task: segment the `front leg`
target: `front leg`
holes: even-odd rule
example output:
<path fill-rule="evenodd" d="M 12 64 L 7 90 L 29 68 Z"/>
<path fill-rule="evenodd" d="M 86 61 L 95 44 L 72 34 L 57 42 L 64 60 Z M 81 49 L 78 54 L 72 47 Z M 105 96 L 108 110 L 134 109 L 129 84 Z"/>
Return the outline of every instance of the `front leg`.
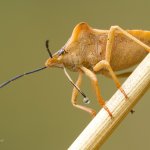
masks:
<path fill-rule="evenodd" d="M 84 106 L 77 104 L 77 97 L 79 92 L 78 91 L 76 88 L 77 87 L 74 87 L 72 92 L 72 96 L 71 101 L 73 106 L 82 110 L 86 111 L 87 112 L 94 117 L 96 116 L 96 111 L 92 109 L 85 106 Z M 76 85 L 79 89 L 82 81 L 82 73 L 80 70 L 78 78 L 75 85 Z"/>
<path fill-rule="evenodd" d="M 112 114 L 108 108 L 105 104 L 105 102 L 102 97 L 100 93 L 100 89 L 98 85 L 98 81 L 96 76 L 93 72 L 86 68 L 82 66 L 83 67 L 80 67 L 83 72 L 90 78 L 94 86 L 95 93 L 97 97 L 97 99 L 99 103 L 108 113 L 110 117 L 113 117 Z"/>
<path fill-rule="evenodd" d="M 64 72 L 68 79 L 71 83 L 71 85 L 72 83 L 74 87 L 73 89 L 71 101 L 73 106 L 80 109 L 85 111 L 92 115 L 94 118 L 96 115 L 96 111 L 92 109 L 85 106 L 84 106 L 77 104 L 77 97 L 79 92 L 81 93 L 84 98 L 84 100 L 82 100 L 86 103 L 90 102 L 89 101 L 89 100 L 84 93 L 80 90 L 80 86 L 82 81 L 82 72 L 83 71 L 79 70 L 79 75 L 76 83 L 75 85 L 73 81 L 67 72 L 64 66 Z"/>

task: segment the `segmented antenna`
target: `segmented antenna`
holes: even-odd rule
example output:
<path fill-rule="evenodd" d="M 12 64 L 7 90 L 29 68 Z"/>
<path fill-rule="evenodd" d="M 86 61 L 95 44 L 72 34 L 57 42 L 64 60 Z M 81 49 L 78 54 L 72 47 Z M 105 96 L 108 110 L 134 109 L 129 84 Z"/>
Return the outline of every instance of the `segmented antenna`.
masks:
<path fill-rule="evenodd" d="M 47 68 L 46 66 L 40 68 L 27 72 L 20 75 L 18 75 L 5 82 L 0 85 L 0 89 L 1 88 L 5 86 L 11 82 L 16 80 L 24 76 L 37 72 Z M 45 42 L 46 48 L 50 57 L 52 58 L 52 55 L 49 49 L 49 40 L 45 40 L 47 41 Z"/>
<path fill-rule="evenodd" d="M 51 52 L 49 48 L 49 40 L 46 40 L 45 45 L 48 53 L 51 58 L 53 57 Z"/>
<path fill-rule="evenodd" d="M 5 82 L 0 85 L 0 89 L 1 88 L 7 85 L 11 82 L 16 80 L 24 76 L 37 72 L 47 68 L 46 66 L 40 68 L 27 72 L 20 75 L 18 75 Z"/>
<path fill-rule="evenodd" d="M 46 66 L 39 68 L 25 73 L 18 75 L 5 82 L 0 85 L 0 89 L 1 88 L 7 85 L 13 81 L 14 81 L 24 76 L 29 75 L 36 72 L 43 70 L 47 68 Z M 88 97 L 80 90 L 78 86 L 76 86 L 67 72 L 64 66 L 64 71 L 71 84 L 80 92 L 83 97 L 84 97 L 83 102 L 87 104 L 91 102 L 90 101 Z M 53 58 L 51 51 L 50 53 L 49 44 L 49 40 L 46 40 L 45 44 L 46 46 L 47 51 L 50 57 Z"/>

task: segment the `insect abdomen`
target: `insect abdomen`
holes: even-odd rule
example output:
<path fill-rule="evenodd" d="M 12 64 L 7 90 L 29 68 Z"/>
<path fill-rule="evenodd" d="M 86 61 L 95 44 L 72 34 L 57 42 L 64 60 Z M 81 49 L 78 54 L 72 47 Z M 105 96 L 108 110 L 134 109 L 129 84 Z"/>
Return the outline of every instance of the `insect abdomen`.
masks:
<path fill-rule="evenodd" d="M 146 42 L 150 42 L 150 31 L 142 30 L 127 30 L 130 34 L 144 42 L 145 41 Z"/>

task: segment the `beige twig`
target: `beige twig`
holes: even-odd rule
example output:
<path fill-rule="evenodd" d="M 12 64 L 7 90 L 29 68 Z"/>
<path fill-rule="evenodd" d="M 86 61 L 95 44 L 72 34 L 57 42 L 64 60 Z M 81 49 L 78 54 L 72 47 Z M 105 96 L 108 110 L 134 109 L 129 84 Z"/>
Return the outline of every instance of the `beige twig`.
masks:
<path fill-rule="evenodd" d="M 118 90 L 107 103 L 107 106 L 113 114 L 114 118 L 110 118 L 110 117 L 107 112 L 103 109 L 101 109 L 99 113 L 97 115 L 89 124 L 77 138 L 73 143 L 68 149 L 69 150 L 92 150 L 99 149 L 102 145 L 104 142 L 123 119 L 131 110 L 133 107 L 138 101 L 143 94 L 144 94 L 150 83 L 150 55 L 149 53 L 146 57 L 135 70 L 122 86 L 129 98 L 128 100 L 124 97 L 122 93 Z"/>

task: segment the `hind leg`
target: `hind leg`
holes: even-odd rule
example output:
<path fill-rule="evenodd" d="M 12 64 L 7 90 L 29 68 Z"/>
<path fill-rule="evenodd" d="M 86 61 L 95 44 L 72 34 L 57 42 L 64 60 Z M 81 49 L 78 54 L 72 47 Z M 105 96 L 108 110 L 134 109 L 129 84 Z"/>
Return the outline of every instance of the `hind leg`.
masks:
<path fill-rule="evenodd" d="M 129 33 L 118 26 L 111 26 L 111 27 L 109 31 L 107 40 L 106 49 L 106 53 L 105 60 L 103 60 L 97 63 L 93 68 L 94 71 L 96 72 L 101 70 L 102 69 L 107 69 L 111 75 L 111 76 L 115 83 L 118 89 L 120 89 L 120 90 L 124 95 L 127 99 L 127 96 L 123 89 L 122 88 L 120 83 L 117 77 L 112 69 L 110 65 L 111 55 L 112 49 L 114 42 L 115 35 L 115 31 L 117 31 L 117 30 L 127 37 L 135 42 L 144 48 L 145 48 L 146 51 L 150 52 L 150 47 L 136 38 L 136 37 L 133 36 Z"/>
<path fill-rule="evenodd" d="M 110 64 L 111 55 L 112 47 L 114 43 L 115 31 L 119 31 L 120 32 L 128 38 L 144 48 L 146 51 L 150 52 L 150 47 L 135 37 L 129 33 L 125 30 L 124 31 L 121 27 L 117 26 L 111 26 L 110 30 L 109 31 L 107 40 L 106 49 L 106 56 L 105 60 L 107 60 Z"/>
<path fill-rule="evenodd" d="M 112 48 L 114 43 L 115 31 L 119 28 L 116 26 L 112 26 L 109 31 L 107 39 L 106 50 L 105 60 L 103 60 L 97 63 L 93 68 L 94 71 L 97 72 L 103 69 L 104 69 L 108 70 L 112 78 L 115 83 L 117 88 L 120 89 L 120 90 L 127 99 L 127 96 L 125 92 L 122 88 L 120 83 L 111 66 L 110 67 L 110 63 Z"/>

